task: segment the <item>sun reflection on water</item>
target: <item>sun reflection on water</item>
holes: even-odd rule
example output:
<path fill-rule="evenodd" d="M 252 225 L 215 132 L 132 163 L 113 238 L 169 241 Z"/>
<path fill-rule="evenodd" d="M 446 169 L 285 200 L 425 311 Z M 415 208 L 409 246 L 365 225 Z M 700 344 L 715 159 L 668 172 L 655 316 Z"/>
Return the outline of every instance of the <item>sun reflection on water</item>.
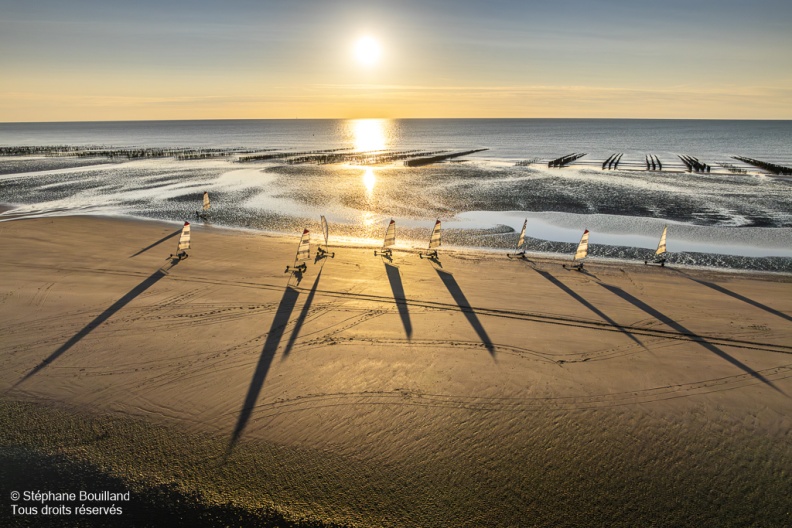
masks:
<path fill-rule="evenodd" d="M 389 134 L 391 126 L 390 121 L 386 119 L 359 119 L 349 121 L 350 130 L 355 150 L 360 151 L 369 151 L 384 150 L 389 147 Z"/>
<path fill-rule="evenodd" d="M 366 189 L 366 195 L 369 200 L 373 197 L 373 192 L 376 182 L 376 177 L 373 169 L 369 167 L 365 169 L 362 179 L 364 185 Z"/>

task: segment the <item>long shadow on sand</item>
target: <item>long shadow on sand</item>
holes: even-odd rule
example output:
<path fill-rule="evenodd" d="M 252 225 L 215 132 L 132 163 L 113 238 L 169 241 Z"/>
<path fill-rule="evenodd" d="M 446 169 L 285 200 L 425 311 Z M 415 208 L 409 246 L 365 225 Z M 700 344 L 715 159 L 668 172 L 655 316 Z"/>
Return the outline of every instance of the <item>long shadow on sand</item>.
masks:
<path fill-rule="evenodd" d="M 181 227 L 172 233 L 167 235 L 159 240 L 144 248 L 127 258 L 132 258 L 141 254 L 164 242 L 169 239 L 174 237 L 178 235 L 183 231 Z"/>
<path fill-rule="evenodd" d="M 786 314 L 749 298 L 725 288 L 719 285 L 684 275 L 689 279 L 702 285 L 751 305 L 788 321 L 792 321 L 792 316 Z"/>
<path fill-rule="evenodd" d="M 477 316 L 452 274 L 435 268 L 435 270 L 440 277 L 449 292 L 488 351 L 494 358 L 495 350 L 494 345 L 482 325 Z"/>
<path fill-rule="evenodd" d="M 696 342 L 708 350 L 764 383 L 783 395 L 788 396 L 783 391 L 776 386 L 771 381 L 719 348 L 686 328 L 679 323 L 621 289 L 617 287 L 601 283 L 598 283 L 604 288 L 655 318 L 680 333 L 694 338 Z"/>
<path fill-rule="evenodd" d="M 616 322 L 581 296 L 560 281 L 556 277 L 545 271 L 537 270 L 535 271 L 577 301 L 613 326 L 626 335 L 637 344 L 645 348 L 642 342 Z"/>
<path fill-rule="evenodd" d="M 35 375 L 85 337 L 129 303 L 167 275 L 167 270 L 163 267 L 156 271 L 105 310 L 76 334 L 44 360 L 15 384 L 12 389 L 18 386 L 30 378 Z M 170 269 L 179 262 L 174 260 L 167 269 Z"/>
<path fill-rule="evenodd" d="M 320 269 L 314 283 L 298 316 L 295 322 L 294 328 L 291 334 L 283 355 L 282 360 L 285 360 L 292 348 L 301 330 L 303 324 L 309 312 L 321 277 L 322 269 Z"/>
<path fill-rule="evenodd" d="M 398 267 L 392 265 L 384 262 L 386 271 L 395 302 L 408 340 L 411 340 L 412 331 L 412 327 L 404 290 Z"/>
<path fill-rule="evenodd" d="M 265 380 L 273 359 L 284 333 L 285 328 L 289 321 L 299 295 L 299 291 L 287 285 L 278 307 L 266 339 L 257 365 L 252 378 L 234 430 L 228 446 L 228 454 L 230 454 L 244 430 L 249 420 Z"/>

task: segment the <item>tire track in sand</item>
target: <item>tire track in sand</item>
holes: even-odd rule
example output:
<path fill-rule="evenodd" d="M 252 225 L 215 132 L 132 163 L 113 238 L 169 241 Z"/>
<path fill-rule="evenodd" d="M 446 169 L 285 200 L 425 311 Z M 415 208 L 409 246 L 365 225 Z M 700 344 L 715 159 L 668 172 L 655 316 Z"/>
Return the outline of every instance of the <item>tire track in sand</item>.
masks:
<path fill-rule="evenodd" d="M 369 406 L 373 405 L 412 406 L 466 410 L 481 412 L 503 412 L 520 413 L 551 409 L 577 410 L 581 409 L 613 407 L 626 405 L 647 404 L 672 399 L 688 397 L 758 385 L 762 383 L 750 374 L 743 373 L 731 376 L 716 378 L 688 383 L 631 391 L 583 396 L 539 397 L 493 397 L 471 396 L 430 393 L 408 389 L 396 389 L 388 391 L 369 391 L 308 394 L 291 398 L 281 398 L 256 405 L 256 419 L 273 418 L 290 413 L 345 406 Z M 757 371 L 768 380 L 777 381 L 792 377 L 792 363 Z"/>

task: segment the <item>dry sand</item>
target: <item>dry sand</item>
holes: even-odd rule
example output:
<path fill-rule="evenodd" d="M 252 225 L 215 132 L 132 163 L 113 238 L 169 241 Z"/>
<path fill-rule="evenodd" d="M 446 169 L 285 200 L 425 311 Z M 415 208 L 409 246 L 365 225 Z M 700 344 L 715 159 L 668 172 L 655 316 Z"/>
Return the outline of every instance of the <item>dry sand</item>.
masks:
<path fill-rule="evenodd" d="M 583 273 L 563 269 L 557 260 L 511 261 L 497 254 L 440 251 L 441 267 L 408 251 L 395 251 L 392 267 L 367 248 L 336 247 L 335 258 L 311 262 L 300 282 L 283 271 L 292 260 L 298 239 L 228 231 L 193 223 L 191 257 L 173 264 L 165 259 L 175 248 L 179 225 L 115 219 L 63 217 L 0 222 L 0 427 L 4 514 L 8 514 L 8 489 L 95 488 L 134 492 L 125 516 L 113 519 L 113 525 L 193 523 L 400 526 L 613 526 L 792 525 L 792 277 L 714 272 L 591 262 Z"/>

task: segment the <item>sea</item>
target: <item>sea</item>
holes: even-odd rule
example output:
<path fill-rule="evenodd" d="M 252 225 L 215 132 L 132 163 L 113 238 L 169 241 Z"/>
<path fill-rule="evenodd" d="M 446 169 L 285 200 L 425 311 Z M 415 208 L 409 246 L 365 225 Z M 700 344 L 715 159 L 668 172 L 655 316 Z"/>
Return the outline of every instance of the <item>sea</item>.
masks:
<path fill-rule="evenodd" d="M 571 257 L 585 229 L 590 231 L 589 259 L 642 263 L 653 258 L 663 228 L 668 225 L 668 263 L 683 266 L 792 273 L 792 176 L 777 175 L 768 166 L 792 167 L 792 121 L 591 119 L 394 119 L 314 120 L 297 119 L 38 123 L 0 123 L 0 202 L 10 208 L 0 214 L 0 222 L 43 216 L 94 215 L 131 217 L 172 222 L 196 222 L 203 228 L 223 227 L 295 236 L 295 247 L 304 227 L 311 231 L 315 243 L 323 242 L 319 216 L 325 216 L 329 225 L 328 245 L 381 245 L 389 220 L 397 221 L 397 248 L 425 248 L 436 219 L 443 223 L 443 248 L 477 248 L 501 254 L 516 250 L 520 230 L 525 225 L 525 250 L 530 254 Z M 206 191 L 212 204 L 204 220 L 196 217 Z M 566 156 L 571 161 L 563 166 L 549 166 Z M 194 244 L 200 244 L 199 233 L 194 232 Z"/>

